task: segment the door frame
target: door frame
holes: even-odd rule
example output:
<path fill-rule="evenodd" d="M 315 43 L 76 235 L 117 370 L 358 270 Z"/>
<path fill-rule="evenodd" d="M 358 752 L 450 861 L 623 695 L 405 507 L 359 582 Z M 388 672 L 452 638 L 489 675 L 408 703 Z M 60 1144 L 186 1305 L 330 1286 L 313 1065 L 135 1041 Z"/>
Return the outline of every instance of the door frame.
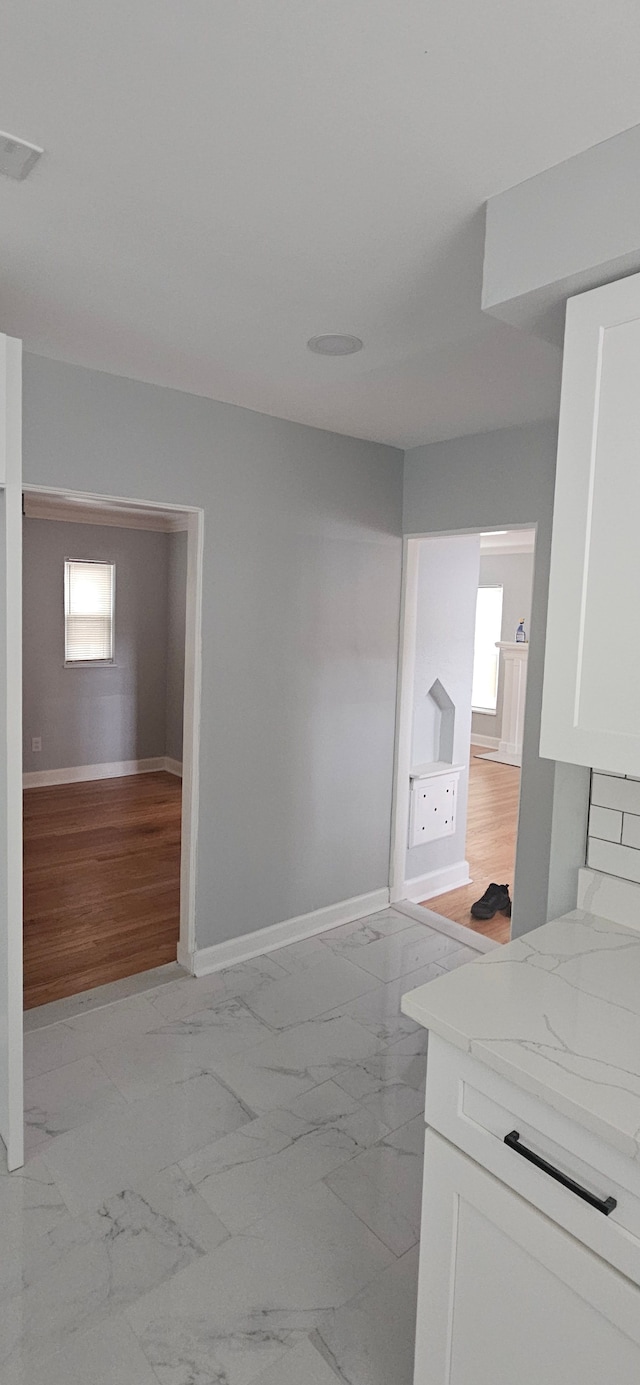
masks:
<path fill-rule="evenodd" d="M 450 537 L 479 535 L 490 531 L 474 528 L 438 530 L 403 536 L 403 544 L 395 735 L 391 822 L 391 840 L 389 882 L 390 905 L 405 901 L 406 867 L 410 813 L 409 786 L 412 753 L 414 694 L 418 604 L 419 545 L 423 540 Z M 532 593 L 535 587 L 535 568 L 538 538 L 538 521 L 517 522 L 494 520 L 491 527 L 497 530 L 535 530 Z M 524 765 L 521 770 L 518 810 L 519 820 Z M 529 668 L 527 668 L 527 700 L 525 706 L 525 726 L 529 697 Z"/>
<path fill-rule="evenodd" d="M 3 647 L 2 693 L 3 743 L 0 818 L 2 838 L 0 874 L 5 875 L 1 887 L 2 938 L 0 942 L 2 1004 L 0 1044 L 0 1136 L 6 1148 L 7 1166 L 10 1172 L 24 1165 L 23 1018 L 23 912 L 22 787 L 22 350 L 22 341 L 0 334 L 0 489 L 3 495 L 2 523 L 2 562 L 4 570 L 1 619 Z"/>
<path fill-rule="evenodd" d="M 196 947 L 196 890 L 199 805 L 199 776 L 202 664 L 202 604 L 204 548 L 204 510 L 200 507 L 130 496 L 117 496 L 28 483 L 23 483 L 22 491 L 29 494 L 127 507 L 131 509 L 142 507 L 186 516 L 187 562 L 184 684 L 180 885 L 180 923 L 177 962 L 193 975 Z M 69 518 L 76 522 L 82 517 L 79 512 Z"/>

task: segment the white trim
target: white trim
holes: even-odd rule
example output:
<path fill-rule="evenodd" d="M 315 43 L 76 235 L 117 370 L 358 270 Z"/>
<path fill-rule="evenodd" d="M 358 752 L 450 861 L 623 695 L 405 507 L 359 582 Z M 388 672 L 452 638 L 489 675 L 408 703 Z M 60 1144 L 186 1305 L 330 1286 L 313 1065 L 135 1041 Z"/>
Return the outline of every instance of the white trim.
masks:
<path fill-rule="evenodd" d="M 448 867 L 432 871 L 420 876 L 409 879 L 404 882 L 403 900 L 419 902 L 426 899 L 430 899 L 449 891 L 471 883 L 468 860 L 461 860 Z"/>
<path fill-rule="evenodd" d="M 436 778 L 451 775 L 459 775 L 466 770 L 467 766 L 464 764 L 460 764 L 441 762 L 431 762 L 413 767 L 410 773 L 410 781 Z"/>
<path fill-rule="evenodd" d="M 396 726 L 391 827 L 390 900 L 392 904 L 405 898 L 405 877 L 409 827 L 414 688 L 417 623 L 419 555 L 419 541 L 404 538 L 403 543 L 403 560 L 396 707 Z"/>
<path fill-rule="evenodd" d="M 118 762 L 111 762 L 24 773 L 22 779 L 24 788 L 44 787 L 96 780 L 101 780 L 161 771 L 169 768 L 165 756 Z M 177 771 L 169 770 L 172 774 Z"/>
<path fill-rule="evenodd" d="M 462 945 L 467 946 L 483 954 L 502 946 L 494 940 L 476 932 L 471 928 L 438 914 L 422 905 L 406 901 L 402 901 L 393 905 L 394 912 L 402 914 L 413 920 L 455 939 Z"/>
<path fill-rule="evenodd" d="M 22 488 L 25 497 L 41 496 L 82 501 L 92 508 L 103 503 L 113 510 L 122 508 L 126 511 L 141 510 L 157 513 L 183 515 L 187 517 L 201 513 L 199 507 L 169 500 L 164 502 L 133 497 L 118 496 L 93 492 L 62 490 L 58 487 L 52 487 L 41 484 L 23 481 Z"/>
<path fill-rule="evenodd" d="M 178 965 L 191 975 L 195 975 L 194 968 L 194 961 L 195 953 L 185 949 L 180 941 L 178 941 L 176 959 Z"/>
<path fill-rule="evenodd" d="M 179 516 L 174 527 L 187 530 L 188 542 L 183 725 L 183 772 L 180 897 L 180 938 L 178 950 L 182 965 L 191 970 L 190 960 L 195 952 L 195 914 L 198 814 L 201 687 L 202 598 L 204 548 L 204 511 L 200 508 L 183 504 L 77 491 L 62 491 L 58 488 L 25 483 L 21 492 L 32 498 L 38 495 L 66 501 L 81 500 L 92 506 L 101 502 L 118 513 L 118 523 L 127 512 L 144 510 L 150 514 Z M 136 768 L 130 773 L 144 772 Z"/>
<path fill-rule="evenodd" d="M 206 975 L 308 938 L 340 925 L 368 916 L 387 908 L 389 904 L 389 891 L 385 887 L 266 927 L 213 945 L 188 955 L 178 950 L 178 962 L 198 976 Z"/>
<path fill-rule="evenodd" d="M 199 778 L 202 668 L 202 625 L 204 538 L 204 511 L 200 509 L 188 515 L 185 658 L 183 704 L 182 816 L 181 827 L 180 922 L 178 958 L 183 966 L 189 965 L 183 960 L 196 952 L 196 891 L 199 812 Z"/>
<path fill-rule="evenodd" d="M 535 528 L 521 529 L 511 529 L 503 533 L 495 532 L 480 533 L 480 545 L 481 557 L 488 556 L 507 556 L 524 553 L 533 554 L 535 546 L 536 533 Z"/>
<path fill-rule="evenodd" d="M 165 756 L 162 768 L 167 772 L 177 777 L 182 778 L 183 768 L 181 762 L 171 757 Z"/>
<path fill-rule="evenodd" d="M 472 729 L 471 741 L 471 745 L 489 749 L 497 749 L 500 743 L 500 738 L 496 737 L 481 735 L 476 735 Z"/>
<path fill-rule="evenodd" d="M 85 499 L 80 503 L 51 494 L 29 493 L 25 487 L 24 510 L 25 517 L 78 524 L 104 526 L 164 532 L 184 532 L 188 526 L 187 516 L 165 513 L 157 507 L 144 508 L 115 502 L 111 504 Z"/>
<path fill-rule="evenodd" d="M 8 1171 L 12 1171 L 24 1164 L 23 1045 L 23 848 L 22 825 L 22 350 L 22 341 L 4 336 L 0 338 L 0 466 L 4 476 L 3 549 L 3 692 L 4 770 L 2 788 L 3 873 L 1 914 L 4 935 L 0 947 L 4 974 L 1 979 L 2 1034 L 0 1038 L 2 1074 L 0 1135 L 6 1144 Z"/>

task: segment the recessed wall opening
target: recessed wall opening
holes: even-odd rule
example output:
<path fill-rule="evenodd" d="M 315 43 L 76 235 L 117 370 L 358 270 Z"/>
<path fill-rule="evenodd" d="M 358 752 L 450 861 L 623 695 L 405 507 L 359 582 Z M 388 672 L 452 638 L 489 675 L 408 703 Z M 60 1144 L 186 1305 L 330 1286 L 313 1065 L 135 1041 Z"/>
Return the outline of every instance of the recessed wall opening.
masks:
<path fill-rule="evenodd" d="M 202 512 L 142 502 L 24 488 L 23 504 L 24 1009 L 29 1011 L 81 994 L 83 1005 L 100 1002 L 100 987 L 180 964 L 187 965 L 194 946 L 194 855 L 196 834 Z"/>
<path fill-rule="evenodd" d="M 406 540 L 391 888 L 392 903 L 407 900 L 498 942 L 508 941 L 515 890 L 515 872 L 536 529 L 497 526 L 491 531 L 417 537 Z M 508 889 L 481 901 L 493 884 Z"/>

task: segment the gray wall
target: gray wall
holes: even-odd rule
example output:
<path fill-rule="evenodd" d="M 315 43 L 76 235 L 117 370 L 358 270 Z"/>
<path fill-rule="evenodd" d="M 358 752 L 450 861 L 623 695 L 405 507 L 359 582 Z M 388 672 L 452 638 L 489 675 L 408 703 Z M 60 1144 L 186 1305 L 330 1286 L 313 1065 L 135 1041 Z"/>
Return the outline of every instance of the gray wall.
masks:
<path fill-rule="evenodd" d="M 27 518 L 23 522 L 23 769 L 32 771 L 160 756 L 164 755 L 167 684 L 167 633 L 168 535 L 164 533 Z M 64 668 L 64 560 L 71 557 L 116 563 L 115 661 L 112 666 Z M 42 736 L 42 752 L 31 751 L 31 737 Z"/>
<path fill-rule="evenodd" d="M 417 534 L 538 524 L 532 610 L 518 847 L 514 888 L 513 936 L 544 923 L 550 917 L 576 905 L 578 866 L 584 863 L 584 831 L 588 799 L 589 772 L 541 759 L 538 754 L 555 467 L 557 428 L 552 422 L 468 436 L 415 449 L 405 455 L 404 533 Z"/>
<path fill-rule="evenodd" d="M 532 592 L 534 564 L 534 554 L 481 554 L 479 586 L 503 586 L 503 597 L 501 641 L 513 641 L 520 619 L 524 617 L 526 634 L 530 638 Z M 472 718 L 472 734 L 501 738 L 504 685 L 504 664 L 501 659 L 496 715 L 474 712 Z"/>
<path fill-rule="evenodd" d="M 419 546 L 418 587 L 412 765 L 423 763 L 439 758 L 435 735 L 440 716 L 428 693 L 435 680 L 439 679 L 455 706 L 453 762 L 466 766 L 460 778 L 456 810 L 456 831 L 453 835 L 407 850 L 405 878 L 410 880 L 464 861 L 465 854 L 474 634 L 480 555 L 480 539 L 478 535 L 423 540 Z"/>
<path fill-rule="evenodd" d="M 24 364 L 24 476 L 26 483 L 203 507 L 205 514 L 203 593 L 203 683 L 196 916 L 197 945 L 202 947 L 388 884 L 401 547 L 402 455 L 394 449 L 327 433 L 202 398 L 26 354 Z"/>
<path fill-rule="evenodd" d="M 167 756 L 182 762 L 185 652 L 185 632 L 188 538 L 186 532 L 168 534 L 167 615 L 167 671 L 166 694 L 166 727 L 165 748 Z"/>

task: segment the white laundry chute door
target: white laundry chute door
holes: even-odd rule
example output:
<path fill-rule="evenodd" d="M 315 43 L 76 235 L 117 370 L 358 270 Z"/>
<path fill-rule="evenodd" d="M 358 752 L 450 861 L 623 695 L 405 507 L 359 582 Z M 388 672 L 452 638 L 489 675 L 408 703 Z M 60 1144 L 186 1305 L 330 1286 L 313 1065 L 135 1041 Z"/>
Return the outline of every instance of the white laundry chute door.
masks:
<path fill-rule="evenodd" d="M 24 1164 L 23 1056 L 22 865 L 22 438 L 22 342 L 0 334 L 0 1136 L 4 1143 L 9 1171 Z M 0 1145 L 0 1168 L 4 1153 Z"/>

